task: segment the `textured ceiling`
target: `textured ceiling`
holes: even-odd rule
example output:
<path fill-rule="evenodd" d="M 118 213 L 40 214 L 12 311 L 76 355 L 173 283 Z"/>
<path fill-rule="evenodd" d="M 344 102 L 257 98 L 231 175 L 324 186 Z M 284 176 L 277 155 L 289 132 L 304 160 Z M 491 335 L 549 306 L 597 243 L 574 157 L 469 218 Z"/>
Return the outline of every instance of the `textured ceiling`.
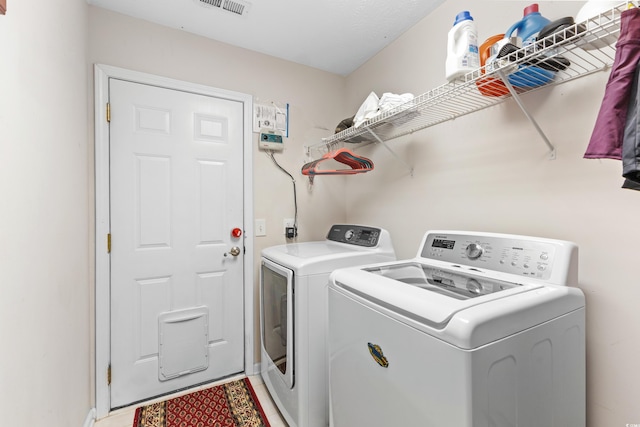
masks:
<path fill-rule="evenodd" d="M 237 0 L 236 5 L 247 4 L 242 15 L 204 4 L 202 0 L 86 0 L 90 4 L 127 15 L 196 34 L 236 46 L 341 75 L 348 75 L 446 0 L 326 0 L 322 1 L 302 0 Z M 215 4 L 217 0 L 205 0 Z"/>

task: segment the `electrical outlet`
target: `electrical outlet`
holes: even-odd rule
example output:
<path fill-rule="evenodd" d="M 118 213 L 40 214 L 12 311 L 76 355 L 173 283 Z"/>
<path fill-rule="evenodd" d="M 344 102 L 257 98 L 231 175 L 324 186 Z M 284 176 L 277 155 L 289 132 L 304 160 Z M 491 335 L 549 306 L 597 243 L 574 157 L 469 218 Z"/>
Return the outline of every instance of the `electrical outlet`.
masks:
<path fill-rule="evenodd" d="M 294 222 L 295 222 L 293 218 L 285 218 L 283 221 L 283 226 L 285 229 L 289 227 L 294 227 Z"/>
<path fill-rule="evenodd" d="M 266 236 L 266 220 L 264 219 L 256 219 L 255 222 L 255 236 Z"/>
<path fill-rule="evenodd" d="M 297 230 L 295 226 L 295 220 L 292 218 L 285 218 L 283 222 L 284 228 L 284 232 L 285 236 L 289 239 L 294 239 L 297 235 Z"/>

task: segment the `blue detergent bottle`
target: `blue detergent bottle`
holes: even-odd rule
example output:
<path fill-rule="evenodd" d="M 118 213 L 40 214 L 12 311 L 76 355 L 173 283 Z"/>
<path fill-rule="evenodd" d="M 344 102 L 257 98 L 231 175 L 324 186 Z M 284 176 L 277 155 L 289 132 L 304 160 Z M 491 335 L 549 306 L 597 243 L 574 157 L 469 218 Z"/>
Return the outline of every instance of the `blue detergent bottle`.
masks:
<path fill-rule="evenodd" d="M 539 33 L 551 21 L 540 14 L 538 4 L 535 3 L 528 6 L 524 9 L 523 18 L 519 21 L 513 24 L 505 33 L 505 38 L 511 38 L 517 30 L 517 37 L 522 40 L 522 48 L 534 44 Z M 532 66 L 526 66 L 520 65 L 518 72 L 509 75 L 508 79 L 513 86 L 520 87 L 536 87 L 546 84 L 554 78 L 555 72 Z"/>
<path fill-rule="evenodd" d="M 506 38 L 512 37 L 512 32 L 517 31 L 517 37 L 522 38 L 523 47 L 534 43 L 538 34 L 546 25 L 550 23 L 550 20 L 542 16 L 539 11 L 539 7 L 537 3 L 535 3 L 528 6 L 524 9 L 524 14 L 523 19 L 512 25 L 505 33 Z"/>

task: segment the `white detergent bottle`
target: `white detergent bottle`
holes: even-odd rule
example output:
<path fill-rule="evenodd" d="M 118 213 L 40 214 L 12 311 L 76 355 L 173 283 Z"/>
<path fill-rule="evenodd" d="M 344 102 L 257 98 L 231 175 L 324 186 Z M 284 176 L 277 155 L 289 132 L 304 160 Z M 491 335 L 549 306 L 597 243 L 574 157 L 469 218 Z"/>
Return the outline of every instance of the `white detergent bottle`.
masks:
<path fill-rule="evenodd" d="M 477 29 L 474 20 L 468 11 L 463 11 L 456 16 L 453 27 L 448 34 L 448 43 L 446 65 L 446 78 L 450 82 L 464 77 L 465 74 L 478 68 L 480 64 L 479 57 Z"/>

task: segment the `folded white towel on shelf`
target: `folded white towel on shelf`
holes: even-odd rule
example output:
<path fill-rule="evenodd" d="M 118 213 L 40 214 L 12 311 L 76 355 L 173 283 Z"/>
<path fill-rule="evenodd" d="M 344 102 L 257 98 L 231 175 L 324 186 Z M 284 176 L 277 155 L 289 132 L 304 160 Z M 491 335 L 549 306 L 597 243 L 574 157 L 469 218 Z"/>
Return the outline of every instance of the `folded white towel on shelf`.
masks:
<path fill-rule="evenodd" d="M 400 94 L 386 93 L 380 98 L 373 92 L 371 92 L 360 107 L 353 120 L 353 126 L 358 127 L 368 120 L 372 119 L 382 113 L 390 110 L 408 102 L 414 99 L 414 95 L 410 93 Z"/>
<path fill-rule="evenodd" d="M 378 109 L 379 99 L 377 95 L 373 92 L 371 92 L 360 107 L 358 111 L 354 117 L 354 126 L 358 127 L 367 120 L 368 120 L 374 117 L 378 114 Z"/>
<path fill-rule="evenodd" d="M 414 99 L 414 95 L 410 93 L 400 94 L 384 93 L 380 99 L 378 108 L 380 112 L 387 111 L 406 103 Z"/>

